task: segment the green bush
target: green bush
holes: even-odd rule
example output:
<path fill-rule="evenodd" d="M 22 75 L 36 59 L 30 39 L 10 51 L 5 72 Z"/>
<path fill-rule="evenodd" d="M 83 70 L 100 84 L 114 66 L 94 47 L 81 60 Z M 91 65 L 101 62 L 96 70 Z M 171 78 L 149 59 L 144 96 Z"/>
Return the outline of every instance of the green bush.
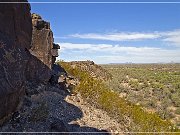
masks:
<path fill-rule="evenodd" d="M 176 93 L 174 93 L 174 95 L 173 93 L 171 97 L 172 99 L 173 104 L 174 102 L 174 106 L 179 107 L 180 107 L 180 97 L 179 99 L 180 95 L 180 94 Z"/>
<path fill-rule="evenodd" d="M 65 68 L 66 71 L 70 74 L 74 76 L 79 78 L 81 80 L 79 85 L 75 87 L 75 91 L 81 93 L 82 97 L 87 100 L 90 104 L 106 111 L 111 117 L 116 118 L 119 122 L 123 121 L 127 121 L 124 119 L 127 117 L 131 120 L 130 127 L 130 131 L 143 132 L 165 132 L 170 131 L 168 132 L 174 131 L 178 131 L 169 121 L 165 120 L 163 120 L 156 114 L 149 113 L 145 111 L 139 106 L 135 105 L 128 101 L 122 98 L 120 98 L 118 93 L 107 88 L 102 81 L 95 79 L 92 78 L 88 73 L 84 72 L 77 68 L 73 69 L 70 67 L 72 66 L 65 62 L 61 62 L 60 65 Z"/>
<path fill-rule="evenodd" d="M 180 115 L 180 107 L 178 107 L 175 112 L 176 114 Z"/>
<path fill-rule="evenodd" d="M 122 92 L 122 86 L 126 90 L 124 90 L 127 94 L 126 98 L 130 101 L 136 104 L 137 102 L 144 106 L 145 107 L 150 108 L 151 106 L 151 102 L 152 98 L 155 102 L 156 104 L 154 109 L 159 115 L 160 113 L 162 118 L 170 118 L 172 113 L 167 111 L 164 116 L 164 111 L 167 110 L 168 105 L 169 106 L 173 106 L 178 107 L 180 104 L 180 71 L 180 64 L 124 64 L 122 65 L 107 65 L 103 66 L 104 68 L 110 72 L 113 76 L 113 78 L 111 82 L 106 82 L 110 84 L 111 85 L 108 85 L 111 89 Z M 165 105 L 164 109 L 159 111 L 158 106 L 164 106 Z M 166 97 L 168 100 L 167 104 L 164 102 Z M 132 81 L 137 79 L 139 83 L 135 82 Z M 126 85 L 126 87 L 124 87 L 124 85 Z"/>

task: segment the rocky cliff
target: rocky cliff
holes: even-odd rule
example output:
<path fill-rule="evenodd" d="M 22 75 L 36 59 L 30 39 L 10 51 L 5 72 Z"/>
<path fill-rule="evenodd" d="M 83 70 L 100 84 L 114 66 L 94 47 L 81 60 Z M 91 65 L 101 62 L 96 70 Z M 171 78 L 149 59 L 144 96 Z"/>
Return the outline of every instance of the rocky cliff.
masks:
<path fill-rule="evenodd" d="M 43 20 L 40 16 L 36 14 L 32 14 L 31 18 L 30 7 L 29 3 L 20 4 L 16 3 L 12 4 L 12 3 L 8 3 L 6 4 L 0 4 L 0 65 L 0 124 L 14 112 L 22 99 L 25 92 L 27 82 L 36 82 L 36 83 L 40 82 L 47 83 L 51 77 L 51 72 L 52 66 L 55 61 L 58 54 L 59 45 L 52 43 L 54 42 L 53 38 L 53 34 L 50 28 L 50 23 Z M 25 0 L 17 0 L 17 2 L 28 2 Z M 8 0 L 11 2 L 14 0 Z"/>
<path fill-rule="evenodd" d="M 27 79 L 33 81 L 46 82 L 50 79 L 52 66 L 55 61 L 57 56 L 58 56 L 58 49 L 60 49 L 59 45 L 58 45 L 54 43 L 53 34 L 52 30 L 50 28 L 50 23 L 45 21 L 37 14 L 32 13 L 32 22 L 33 28 L 32 33 L 32 41 L 30 50 L 29 50 L 32 55 L 29 61 L 27 71 Z"/>
<path fill-rule="evenodd" d="M 25 74 L 26 66 L 29 58 L 29 54 L 27 50 L 30 48 L 32 32 L 32 27 L 30 9 L 30 5 L 28 4 L 0 4 L 0 124 L 13 112 L 15 111 L 24 93 L 25 81 L 26 81 Z M 16 0 L 19 1 L 27 2 L 26 0 Z M 0 0 L 1 3 L 4 0 Z M 14 0 L 9 0 L 9 2 L 10 2 Z"/>
<path fill-rule="evenodd" d="M 96 128 L 92 127 L 94 119 L 100 117 L 97 115 L 106 113 L 98 110 L 96 114 L 89 118 L 89 114 L 96 109 L 95 108 L 89 109 L 90 107 L 82 106 L 87 113 L 83 112 L 79 107 L 84 103 L 80 96 L 67 96 L 71 94 L 67 90 L 63 90 L 60 84 L 56 84 L 53 86 L 49 83 L 43 83 L 49 81 L 52 67 L 58 54 L 59 45 L 53 43 L 53 34 L 50 28 L 50 24 L 42 19 L 39 15 L 32 14 L 32 21 L 31 19 L 30 8 L 29 4 L 0 4 L 0 126 L 0 132 L 51 132 L 51 131 L 58 132 L 100 132 L 98 133 L 105 132 L 102 128 L 109 128 L 107 127 L 99 127 L 101 124 L 105 126 L 107 122 L 96 124 Z M 54 68 L 58 68 L 57 73 L 66 75 L 66 71 L 56 65 Z M 1 125 L 7 117 L 11 115 L 11 119 L 2 125 Z M 108 118 L 108 123 L 111 118 L 104 114 L 102 119 Z M 76 121 L 85 116 L 86 116 L 84 120 Z M 18 110 L 17 106 L 21 103 L 22 103 Z M 28 2 L 24 0 L 18 0 L 22 2 Z M 36 86 L 31 82 L 37 82 Z M 74 104 L 76 101 L 82 104 Z"/>

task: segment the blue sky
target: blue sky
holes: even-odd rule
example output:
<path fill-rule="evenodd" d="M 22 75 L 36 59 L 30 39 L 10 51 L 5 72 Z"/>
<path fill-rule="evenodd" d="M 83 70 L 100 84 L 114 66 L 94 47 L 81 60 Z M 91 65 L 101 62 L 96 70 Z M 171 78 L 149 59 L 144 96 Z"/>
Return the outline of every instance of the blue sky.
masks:
<path fill-rule="evenodd" d="M 59 52 L 60 55 L 58 59 L 62 59 L 67 61 L 80 60 L 92 60 L 98 63 L 122 63 L 127 62 L 140 63 L 173 62 L 180 62 L 180 4 L 56 4 L 58 3 L 52 4 L 35 4 L 31 3 L 31 12 L 40 14 L 43 19 L 50 22 L 54 37 L 55 42 L 60 44 L 61 48 Z M 166 0 L 157 0 L 160 1 L 168 1 Z M 136 0 L 128 0 L 132 2 Z M 57 1 L 59 0 L 52 0 Z"/>

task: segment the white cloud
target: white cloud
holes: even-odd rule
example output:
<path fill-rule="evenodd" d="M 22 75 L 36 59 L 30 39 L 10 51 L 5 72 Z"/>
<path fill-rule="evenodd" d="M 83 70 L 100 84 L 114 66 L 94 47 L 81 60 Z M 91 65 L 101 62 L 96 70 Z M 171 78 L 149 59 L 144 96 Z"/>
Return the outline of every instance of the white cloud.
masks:
<path fill-rule="evenodd" d="M 80 44 L 66 43 L 58 43 L 61 47 L 61 49 L 89 49 L 93 46 L 90 44 Z"/>
<path fill-rule="evenodd" d="M 176 62 L 180 62 L 180 30 L 173 30 L 175 31 L 155 32 L 148 33 L 132 32 L 128 32 L 101 34 L 92 33 L 82 34 L 74 34 L 69 36 L 72 37 L 83 39 L 107 40 L 114 41 L 127 41 L 148 40 L 146 39 L 152 40 L 156 39 L 156 40 L 160 41 L 161 47 L 164 43 L 164 45 L 172 45 L 177 47 L 172 47 L 172 49 L 160 48 L 158 46 L 159 44 L 156 45 L 157 47 L 152 47 L 148 45 L 150 47 L 144 46 L 146 45 L 140 47 L 132 46 L 128 46 L 120 44 L 113 45 L 111 44 L 93 44 L 85 43 L 84 44 L 65 42 L 59 43 L 61 47 L 60 52 L 60 57 L 58 58 L 64 59 L 69 61 L 76 60 L 93 60 L 97 63 L 119 63 L 124 62 L 145 63 L 164 62 L 168 62 L 172 61 Z M 148 41 L 148 43 L 151 43 L 151 41 Z"/>
<path fill-rule="evenodd" d="M 59 43 L 59 46 L 60 44 L 62 50 L 68 49 L 69 50 L 81 50 L 85 51 L 83 50 L 94 51 L 105 52 L 109 52 L 113 53 L 125 51 L 123 52 L 131 52 L 142 53 L 146 51 L 153 51 L 158 50 L 161 48 L 145 47 L 127 47 L 122 45 L 116 44 L 118 45 L 104 44 L 83 44 L 67 43 Z"/>
<path fill-rule="evenodd" d="M 161 34 L 163 37 L 163 41 L 170 43 L 177 46 L 180 46 L 180 30 L 176 30 L 174 31 L 170 31 L 165 33 L 161 33 Z"/>
<path fill-rule="evenodd" d="M 68 60 L 89 60 L 87 59 L 93 60 L 98 63 L 102 63 L 127 62 L 144 63 L 161 62 L 169 62 L 171 61 L 180 62 L 180 49 L 175 49 L 171 50 L 154 47 L 129 47 L 120 45 L 102 44 L 84 44 L 64 43 L 59 43 L 62 49 L 60 50 L 60 54 L 64 54 L 64 56 L 66 56 L 65 54 L 69 53 L 71 57 L 70 58 L 68 54 Z"/>
<path fill-rule="evenodd" d="M 180 29 L 175 29 L 177 30 L 163 32 L 160 32 L 161 35 L 168 36 L 180 35 Z"/>
<path fill-rule="evenodd" d="M 158 38 L 161 36 L 155 33 L 120 33 L 104 34 L 89 33 L 87 34 L 73 34 L 68 36 L 76 38 L 89 39 L 105 40 L 116 41 L 123 41 L 136 40 L 149 39 L 153 39 Z"/>
<path fill-rule="evenodd" d="M 180 47 L 180 29 L 177 29 L 177 30 L 161 32 L 155 31 L 150 33 L 136 32 L 128 32 L 112 33 L 100 34 L 94 33 L 76 34 L 69 35 L 68 37 L 78 38 L 83 39 L 90 39 L 101 40 L 118 41 L 134 41 L 145 40 L 149 39 L 150 40 L 159 39 L 161 41 L 167 42 L 168 44 L 175 45 Z"/>
<path fill-rule="evenodd" d="M 163 39 L 163 41 L 166 41 L 174 44 L 178 46 L 180 45 L 180 35 L 176 35 L 178 36 L 173 36 Z"/>

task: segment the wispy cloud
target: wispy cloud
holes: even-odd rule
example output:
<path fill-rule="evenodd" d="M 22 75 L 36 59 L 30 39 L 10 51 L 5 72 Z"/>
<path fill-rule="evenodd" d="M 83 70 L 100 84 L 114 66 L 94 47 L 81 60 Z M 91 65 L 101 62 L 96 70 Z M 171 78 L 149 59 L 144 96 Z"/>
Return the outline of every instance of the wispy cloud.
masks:
<path fill-rule="evenodd" d="M 128 52 L 136 52 L 138 53 L 147 51 L 151 50 L 150 51 L 160 50 L 160 48 L 144 47 L 127 47 L 122 45 L 116 44 L 118 45 L 104 44 L 83 44 L 67 43 L 59 43 L 60 47 L 61 45 L 62 50 L 79 50 L 86 51 L 84 50 L 91 51 L 105 52 L 118 53 L 123 51 Z"/>
<path fill-rule="evenodd" d="M 176 30 L 174 31 L 170 31 L 165 33 L 161 33 L 162 37 L 163 37 L 163 41 L 173 44 L 173 45 L 180 46 L 180 30 Z"/>
<path fill-rule="evenodd" d="M 153 32 L 149 33 L 133 32 L 109 33 L 105 34 L 90 33 L 84 34 L 75 34 L 69 35 L 69 39 L 71 37 L 81 39 L 91 39 L 99 40 L 98 42 L 94 42 L 93 44 L 89 43 L 88 40 L 84 40 L 86 41 L 86 43 L 82 43 L 64 42 L 59 43 L 61 47 L 60 54 L 60 58 L 64 59 L 63 58 L 64 55 L 65 60 L 89 60 L 87 59 L 93 60 L 98 63 L 111 63 L 130 62 L 141 63 L 164 62 L 168 62 L 172 61 L 176 62 L 180 62 L 180 28 L 179 30 L 165 31 L 158 32 L 158 31 Z M 102 40 L 119 41 L 132 41 L 130 45 L 132 46 L 125 44 L 129 42 L 110 42 L 104 44 L 105 41 Z M 148 40 L 147 42 L 143 42 L 143 45 L 141 44 L 137 46 L 137 42 L 135 43 L 135 41 L 140 41 L 139 44 L 142 40 Z M 150 42 L 156 39 L 157 43 L 158 44 L 152 44 L 155 42 Z M 168 45 L 173 45 L 174 47 L 170 48 Z M 133 45 L 134 42 L 135 44 Z M 68 58 L 67 56 L 68 53 Z"/>
<path fill-rule="evenodd" d="M 157 39 L 159 40 L 173 45 L 180 46 L 180 29 L 175 30 L 162 32 L 155 31 L 150 33 L 140 32 L 128 32 L 110 33 L 90 33 L 80 34 L 78 33 L 69 35 L 67 36 L 73 38 L 88 39 L 101 40 L 118 41 L 133 41 L 148 40 L 152 40 Z"/>
<path fill-rule="evenodd" d="M 99 34 L 94 33 L 82 34 L 76 34 L 68 35 L 71 37 L 85 39 L 90 39 L 103 40 L 118 41 L 123 41 L 136 40 L 151 39 L 155 39 L 160 37 L 160 35 L 155 33 L 136 33 L 138 32 L 133 33 L 127 32 L 129 33 L 115 33 Z"/>
<path fill-rule="evenodd" d="M 171 61 L 180 62 L 180 49 L 175 49 L 171 50 L 154 47 L 130 47 L 124 46 L 117 44 L 118 45 L 104 44 L 84 44 L 64 43 L 60 43 L 61 49 L 62 47 L 61 53 L 65 53 L 70 52 L 72 56 L 69 60 L 75 60 L 74 55 L 77 59 L 76 60 L 88 60 L 90 55 L 91 56 L 90 60 L 91 59 L 95 60 L 95 62 L 100 63 L 122 62 L 135 62 L 139 63 L 146 62 L 144 63 L 151 62 L 169 62 Z"/>

